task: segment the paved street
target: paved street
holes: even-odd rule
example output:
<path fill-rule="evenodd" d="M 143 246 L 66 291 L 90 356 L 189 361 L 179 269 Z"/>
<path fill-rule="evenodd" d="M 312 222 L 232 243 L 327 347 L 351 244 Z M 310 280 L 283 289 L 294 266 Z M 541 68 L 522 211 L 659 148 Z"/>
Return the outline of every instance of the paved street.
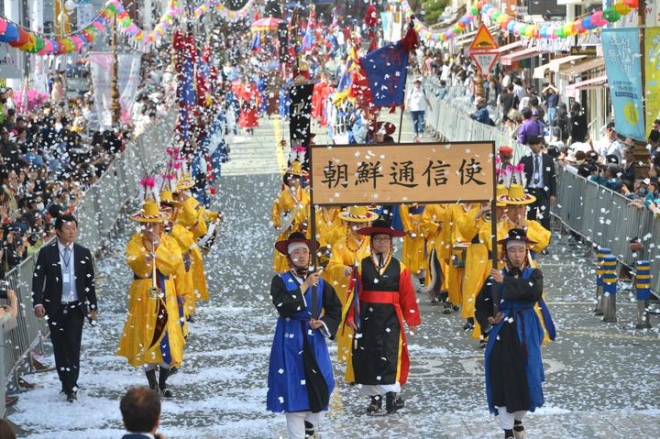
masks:
<path fill-rule="evenodd" d="M 232 146 L 232 161 L 224 166 L 216 206 L 228 217 L 215 248 L 206 260 L 212 300 L 198 306 L 197 321 L 191 325 L 183 368 L 171 380 L 177 398 L 164 400 L 160 431 L 170 438 L 284 438 L 285 416 L 268 413 L 265 408 L 268 357 L 276 316 L 269 294 L 271 257 L 276 234 L 268 224 L 270 206 L 280 187 L 279 166 L 287 160 L 275 143 L 281 137 L 288 139 L 287 125 L 278 119 L 264 119 L 253 137 L 240 137 Z M 653 330 L 634 331 L 634 306 L 625 290 L 618 295 L 618 323 L 605 324 L 591 314 L 595 293 L 593 262 L 585 258 L 586 248 L 567 246 L 567 237 L 556 234 L 549 255 L 540 258 L 545 277 L 547 299 L 558 329 L 558 340 L 543 349 L 546 372 L 545 406 L 525 419 L 529 438 L 660 438 L 660 319 L 652 318 Z M 418 334 L 409 338 L 412 363 L 409 385 L 402 390 L 407 407 L 390 417 L 368 417 L 363 414 L 367 401 L 355 388 L 341 384 L 333 396 L 330 412 L 321 427 L 321 438 L 502 438 L 497 421 L 487 413 L 483 372 L 483 353 L 463 331 L 459 315 L 445 315 L 424 296 L 418 296 L 423 323 Z M 80 399 L 73 406 L 65 404 L 55 372 L 26 376 L 38 388 L 22 394 L 17 405 L 9 413 L 9 419 L 24 430 L 23 438 L 38 439 L 117 438 L 122 431 L 118 400 L 129 386 L 146 384 L 145 374 L 114 355 L 126 312 L 127 287 L 132 277 L 123 259 L 124 245 L 136 226 L 124 221 L 124 231 L 113 240 L 111 251 L 97 264 L 104 277 L 99 290 L 100 321 L 98 327 L 84 330 Z M 402 143 L 413 139 L 410 118 L 405 114 Z M 399 115 L 388 115 L 398 126 Z M 51 354 L 44 361 L 53 363 Z M 326 141 L 320 134 L 317 143 Z"/>

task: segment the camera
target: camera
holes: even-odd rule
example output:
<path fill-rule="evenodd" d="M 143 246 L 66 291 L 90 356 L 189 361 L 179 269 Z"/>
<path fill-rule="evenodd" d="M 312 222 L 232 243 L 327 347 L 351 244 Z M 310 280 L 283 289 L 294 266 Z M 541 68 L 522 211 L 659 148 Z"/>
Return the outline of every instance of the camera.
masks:
<path fill-rule="evenodd" d="M 0 281 L 0 299 L 2 299 L 7 300 L 8 296 L 8 294 L 9 282 L 5 281 Z"/>

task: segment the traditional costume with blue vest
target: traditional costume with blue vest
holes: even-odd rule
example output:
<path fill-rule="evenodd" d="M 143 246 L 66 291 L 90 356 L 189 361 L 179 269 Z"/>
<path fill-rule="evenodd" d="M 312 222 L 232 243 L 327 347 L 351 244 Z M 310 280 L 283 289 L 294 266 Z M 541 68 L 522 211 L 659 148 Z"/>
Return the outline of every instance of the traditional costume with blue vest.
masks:
<path fill-rule="evenodd" d="M 303 282 L 288 271 L 273 278 L 271 286 L 272 300 L 279 314 L 271 352 L 268 380 L 267 409 L 276 413 L 286 412 L 313 411 L 310 405 L 310 391 L 314 391 L 310 384 L 309 353 L 313 354 L 321 375 L 325 381 L 329 396 L 335 385 L 331 363 L 325 338 L 334 336 L 341 320 L 341 303 L 331 285 L 320 279 L 317 288 L 317 302 L 316 309 L 325 311 L 320 318 L 325 326 L 315 330 L 309 326 L 309 321 L 312 317 L 312 287 L 308 288 L 305 294 L 301 294 L 300 284 Z M 323 409 L 327 411 L 327 404 Z M 308 343 L 303 342 L 305 337 Z"/>
<path fill-rule="evenodd" d="M 496 285 L 499 311 L 503 314 L 503 319 L 491 327 L 487 319 L 493 315 L 494 308 L 492 278 L 485 283 L 477 298 L 475 315 L 482 328 L 490 328 L 485 354 L 486 390 L 489 409 L 493 414 L 498 414 L 497 407 L 505 407 L 510 414 L 519 411 L 533 411 L 544 403 L 542 384 L 545 379 L 540 348 L 545 333 L 538 316 L 534 309 L 536 302 L 542 301 L 543 285 L 543 276 L 540 270 L 528 267 L 521 271 L 515 268 L 501 270 L 504 277 L 503 283 Z M 546 327 L 554 329 L 551 318 L 544 303 L 540 303 Z"/>

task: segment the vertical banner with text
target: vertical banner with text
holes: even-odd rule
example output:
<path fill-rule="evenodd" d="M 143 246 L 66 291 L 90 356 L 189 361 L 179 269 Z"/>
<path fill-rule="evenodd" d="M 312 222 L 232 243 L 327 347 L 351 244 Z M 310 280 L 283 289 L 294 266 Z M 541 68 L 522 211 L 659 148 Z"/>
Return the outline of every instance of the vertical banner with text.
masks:
<path fill-rule="evenodd" d="M 93 52 L 88 55 L 94 91 L 95 106 L 102 128 L 108 128 L 112 127 L 112 116 L 110 111 L 111 95 L 112 57 L 110 53 Z M 121 122 L 129 122 L 132 117 L 132 109 L 140 82 L 141 54 L 118 54 L 118 84 L 121 108 Z"/>
<path fill-rule="evenodd" d="M 645 49 L 646 53 L 645 62 L 645 100 L 646 106 L 645 111 L 646 129 L 648 135 L 655 119 L 660 119 L 660 27 L 647 27 L 645 30 Z"/>
<path fill-rule="evenodd" d="M 290 143 L 291 147 L 295 152 L 295 148 L 306 148 L 309 146 L 311 137 L 311 125 L 310 127 L 311 118 L 312 96 L 314 85 L 313 83 L 303 83 L 301 84 L 292 85 L 289 89 L 290 115 Z M 305 154 L 304 161 L 308 161 L 308 154 Z"/>
<path fill-rule="evenodd" d="M 642 141 L 647 137 L 644 125 L 644 94 L 641 73 L 641 59 L 639 33 L 638 28 L 619 28 L 617 29 L 603 29 L 601 38 L 606 71 L 610 88 L 617 132 L 624 137 L 630 137 L 635 140 Z"/>

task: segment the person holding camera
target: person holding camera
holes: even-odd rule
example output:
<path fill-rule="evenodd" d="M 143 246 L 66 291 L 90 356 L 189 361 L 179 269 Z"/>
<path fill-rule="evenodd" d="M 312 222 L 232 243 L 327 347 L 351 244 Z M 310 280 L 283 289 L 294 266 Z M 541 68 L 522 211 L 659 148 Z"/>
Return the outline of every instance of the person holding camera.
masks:
<path fill-rule="evenodd" d="M 78 226 L 76 218 L 72 215 L 65 214 L 58 217 L 55 223 L 57 238 L 54 243 L 43 247 L 38 256 L 34 271 L 32 296 L 36 318 L 47 317 L 57 370 L 62 386 L 62 393 L 66 394 L 67 402 L 74 402 L 77 398 L 81 339 L 84 319 L 88 318 L 91 322 L 96 320 L 98 316 L 95 289 L 94 262 L 90 250 L 74 242 L 77 236 Z"/>

